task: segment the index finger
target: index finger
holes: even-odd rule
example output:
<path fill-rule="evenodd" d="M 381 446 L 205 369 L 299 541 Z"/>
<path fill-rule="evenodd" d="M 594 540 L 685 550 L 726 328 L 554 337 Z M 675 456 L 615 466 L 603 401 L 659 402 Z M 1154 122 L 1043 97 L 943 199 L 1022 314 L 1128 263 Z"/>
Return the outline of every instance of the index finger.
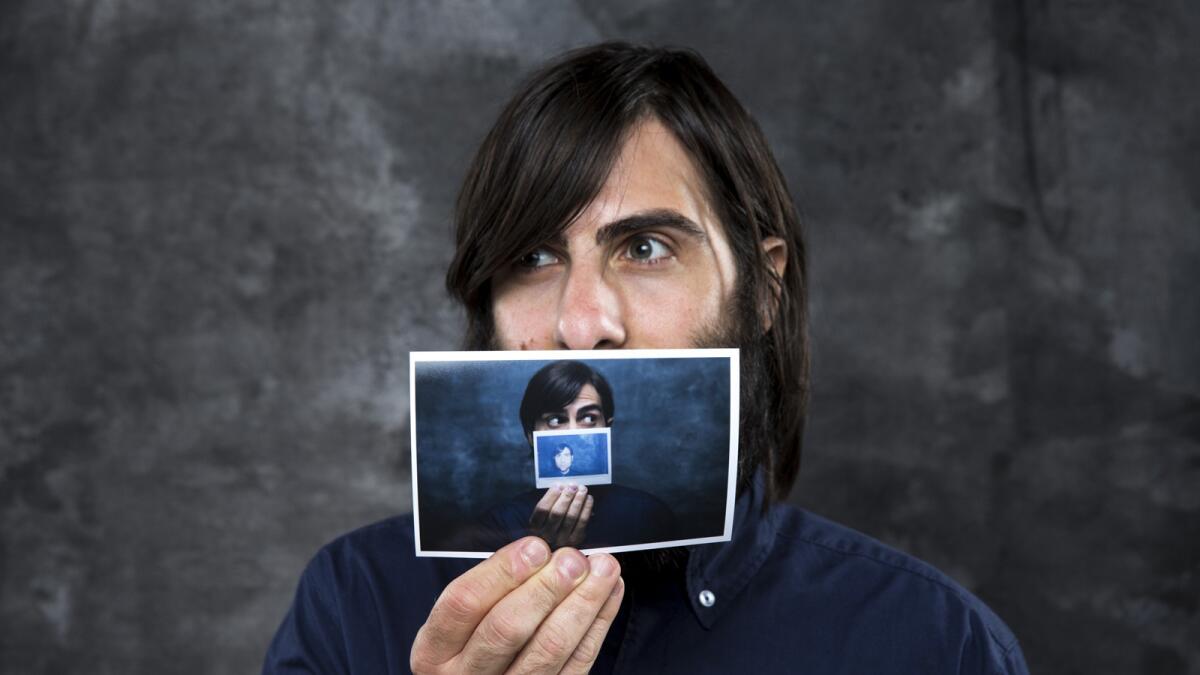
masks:
<path fill-rule="evenodd" d="M 546 564 L 550 557 L 549 545 L 537 537 L 525 537 L 506 546 L 481 563 L 457 578 L 446 587 L 434 605 L 426 622 L 418 632 L 412 648 L 412 661 L 436 665 L 444 663 L 459 653 L 472 635 L 478 625 L 496 603 L 522 584 Z"/>

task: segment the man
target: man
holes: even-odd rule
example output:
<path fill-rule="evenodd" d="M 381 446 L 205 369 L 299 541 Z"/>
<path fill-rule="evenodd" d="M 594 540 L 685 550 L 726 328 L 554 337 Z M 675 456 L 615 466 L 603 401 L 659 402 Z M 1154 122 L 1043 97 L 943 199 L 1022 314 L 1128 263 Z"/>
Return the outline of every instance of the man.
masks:
<path fill-rule="evenodd" d="M 602 553 L 586 558 L 570 547 L 552 552 L 538 537 L 519 539 L 479 564 L 414 559 L 408 519 L 392 519 L 345 536 L 322 549 L 306 570 L 293 605 L 268 655 L 266 672 L 328 672 L 599 671 L 874 673 L 1026 673 L 1022 654 L 1011 632 L 983 604 L 937 570 L 851 530 L 782 504 L 798 472 L 808 382 L 804 242 L 794 206 L 761 133 L 751 118 L 699 57 L 689 52 L 604 44 L 570 53 L 538 72 L 517 92 L 480 148 L 459 197 L 455 256 L 447 284 L 468 310 L 467 346 L 507 349 L 573 349 L 735 346 L 742 350 L 739 486 L 732 542 L 615 559 Z"/>
<path fill-rule="evenodd" d="M 573 484 L 552 487 L 544 491 L 530 490 L 490 509 L 480 521 L 475 550 L 495 550 L 526 535 L 537 535 L 555 549 L 565 546 L 595 548 L 675 539 L 675 515 L 662 500 L 644 491 L 614 483 L 591 487 Z M 599 372 L 582 362 L 563 360 L 547 364 L 531 376 L 518 411 L 526 437 L 532 449 L 535 432 L 553 430 L 586 430 L 612 427 L 615 415 L 615 399 L 610 384 Z M 570 466 L 570 447 L 562 446 L 568 458 L 557 467 L 565 473 Z M 555 454 L 557 464 L 561 454 Z"/>
<path fill-rule="evenodd" d="M 553 456 L 553 461 L 559 472 L 560 476 L 564 477 L 568 475 L 573 461 L 573 454 L 569 445 L 565 444 L 560 444 Z"/>

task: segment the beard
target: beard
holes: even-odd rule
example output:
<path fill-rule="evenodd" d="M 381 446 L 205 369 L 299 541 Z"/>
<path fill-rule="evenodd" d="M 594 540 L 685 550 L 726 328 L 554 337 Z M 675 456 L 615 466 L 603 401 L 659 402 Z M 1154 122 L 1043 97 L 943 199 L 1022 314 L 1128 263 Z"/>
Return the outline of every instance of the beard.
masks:
<path fill-rule="evenodd" d="M 760 463 L 761 453 L 767 452 L 774 440 L 771 436 L 767 408 L 759 397 L 765 392 L 772 396 L 779 382 L 771 375 L 770 364 L 772 347 L 755 308 L 756 304 L 738 291 L 726 302 L 733 307 L 722 307 L 719 318 L 694 333 L 690 338 L 691 348 L 736 348 L 740 350 L 739 448 L 737 486 L 736 492 L 739 496 L 748 488 Z M 649 584 L 661 584 L 682 581 L 689 557 L 689 549 L 682 547 L 665 548 L 614 554 L 621 565 L 622 575 L 633 588 Z"/>

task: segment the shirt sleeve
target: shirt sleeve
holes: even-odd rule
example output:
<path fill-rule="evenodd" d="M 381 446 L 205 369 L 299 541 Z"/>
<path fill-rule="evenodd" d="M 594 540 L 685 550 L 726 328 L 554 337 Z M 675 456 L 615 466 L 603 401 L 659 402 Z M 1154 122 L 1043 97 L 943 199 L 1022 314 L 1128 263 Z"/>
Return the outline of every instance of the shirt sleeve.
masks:
<path fill-rule="evenodd" d="M 292 604 L 268 649 L 262 671 L 262 675 L 344 674 L 348 672 L 343 626 L 336 597 L 332 560 L 328 551 L 322 550 L 308 565 L 302 575 Z"/>
<path fill-rule="evenodd" d="M 995 672 L 1007 675 L 1030 675 L 1020 646 L 1014 641 L 1004 653 L 997 663 L 998 668 Z"/>
<path fill-rule="evenodd" d="M 961 654 L 958 672 L 962 675 L 1030 675 L 1021 649 L 1016 639 L 1006 628 L 997 634 L 977 616 L 972 616 L 970 637 L 964 643 Z"/>

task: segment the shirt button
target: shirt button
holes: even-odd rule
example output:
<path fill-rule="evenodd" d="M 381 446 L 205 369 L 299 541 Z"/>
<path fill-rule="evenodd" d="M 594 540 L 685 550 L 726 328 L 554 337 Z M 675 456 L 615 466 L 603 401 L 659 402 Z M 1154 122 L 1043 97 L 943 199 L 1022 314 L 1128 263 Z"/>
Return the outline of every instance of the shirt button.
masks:
<path fill-rule="evenodd" d="M 715 604 L 716 598 L 714 593 L 706 589 L 699 592 L 698 599 L 701 605 L 705 607 L 711 607 Z"/>

